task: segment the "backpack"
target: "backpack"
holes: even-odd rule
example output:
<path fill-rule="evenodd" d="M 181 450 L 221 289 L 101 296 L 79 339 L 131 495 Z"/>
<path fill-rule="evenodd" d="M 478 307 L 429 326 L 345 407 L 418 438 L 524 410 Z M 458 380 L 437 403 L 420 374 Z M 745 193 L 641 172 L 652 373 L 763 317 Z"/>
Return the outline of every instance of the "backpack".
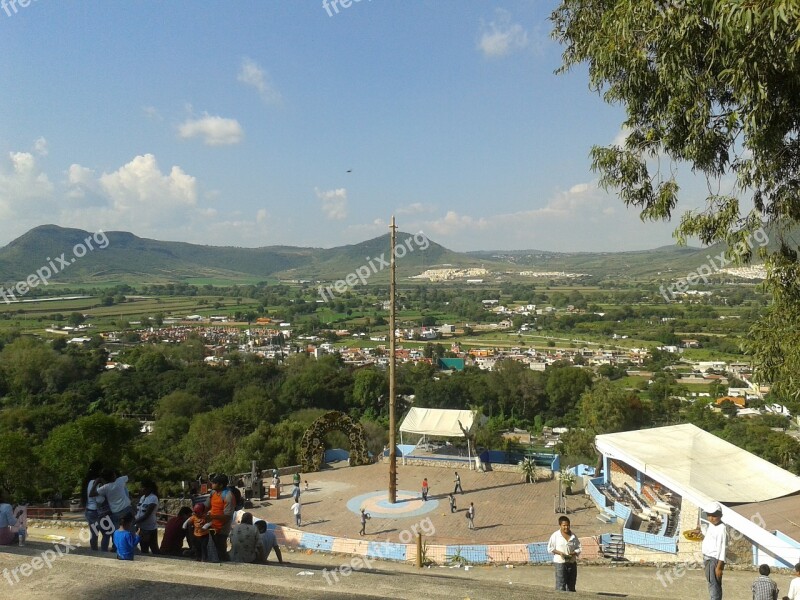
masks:
<path fill-rule="evenodd" d="M 224 491 L 231 493 L 234 499 L 234 510 L 239 511 L 244 509 L 244 501 L 241 492 L 238 487 L 234 486 L 230 486 Z"/>

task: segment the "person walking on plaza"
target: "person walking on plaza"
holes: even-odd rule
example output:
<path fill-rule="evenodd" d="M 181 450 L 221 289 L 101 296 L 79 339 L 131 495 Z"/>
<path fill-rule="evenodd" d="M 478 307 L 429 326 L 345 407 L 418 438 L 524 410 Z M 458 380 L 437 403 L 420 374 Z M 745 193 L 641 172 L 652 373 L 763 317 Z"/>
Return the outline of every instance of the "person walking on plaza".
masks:
<path fill-rule="evenodd" d="M 361 508 L 360 520 L 361 524 L 360 534 L 361 536 L 366 535 L 366 522 L 372 517 L 367 513 L 365 508 Z"/>
<path fill-rule="evenodd" d="M 427 478 L 424 478 L 422 484 L 422 497 L 423 501 L 427 501 L 429 488 L 428 482 Z"/>
<path fill-rule="evenodd" d="M 794 566 L 794 576 L 790 584 L 788 593 L 786 597 L 790 600 L 800 600 L 800 562 Z"/>
<path fill-rule="evenodd" d="M 450 509 L 451 513 L 455 513 L 456 511 L 456 501 L 455 497 L 453 493 L 452 493 L 448 495 L 449 505 L 450 503 Z"/>
<path fill-rule="evenodd" d="M 576 592 L 577 568 L 577 559 L 581 552 L 581 543 L 570 529 L 570 519 L 564 515 L 558 518 L 559 529 L 552 534 L 548 542 L 547 548 L 549 553 L 553 554 L 553 560 L 555 568 L 555 590 Z"/>
<path fill-rule="evenodd" d="M 753 600 L 778 600 L 778 594 L 779 592 L 777 584 L 769 577 L 771 570 L 768 565 L 762 564 L 759 568 L 759 576 L 752 585 Z"/>
<path fill-rule="evenodd" d="M 475 510 L 474 505 L 471 501 L 467 510 L 466 515 L 468 522 L 468 528 L 474 530 L 474 522 Z"/>
<path fill-rule="evenodd" d="M 716 502 L 706 508 L 708 525 L 702 526 L 694 530 L 695 534 L 703 533 L 704 537 L 702 542 L 701 549 L 703 556 L 705 577 L 708 585 L 710 600 L 722 600 L 722 579 L 726 558 L 727 534 L 726 528 L 722 521 L 722 506 Z"/>
<path fill-rule="evenodd" d="M 296 526 L 299 527 L 301 526 L 301 504 L 298 498 L 291 507 L 291 509 L 295 517 Z"/>
<path fill-rule="evenodd" d="M 452 493 L 459 493 L 463 494 L 463 491 L 460 477 L 457 471 L 455 472 L 454 487 L 454 492 Z"/>

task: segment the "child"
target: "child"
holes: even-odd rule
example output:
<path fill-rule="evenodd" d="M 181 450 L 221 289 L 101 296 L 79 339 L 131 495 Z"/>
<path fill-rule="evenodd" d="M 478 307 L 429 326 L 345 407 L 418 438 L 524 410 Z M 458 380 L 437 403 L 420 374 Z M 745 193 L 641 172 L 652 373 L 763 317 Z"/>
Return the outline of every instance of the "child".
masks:
<path fill-rule="evenodd" d="M 450 507 L 451 513 L 455 513 L 456 511 L 456 500 L 453 493 L 450 493 L 448 496 Z"/>
<path fill-rule="evenodd" d="M 304 491 L 308 491 L 308 482 L 306 479 L 304 482 Z"/>
<path fill-rule="evenodd" d="M 291 507 L 291 509 L 294 514 L 297 528 L 301 526 L 301 505 L 298 498 Z"/>
<path fill-rule="evenodd" d="M 113 542 L 116 549 L 118 560 L 134 560 L 134 552 L 135 548 L 141 539 L 130 530 L 134 519 L 132 514 L 128 513 L 122 517 L 119 529 L 114 532 L 113 537 Z"/>
<path fill-rule="evenodd" d="M 771 570 L 768 565 L 762 564 L 759 568 L 759 576 L 752 585 L 753 600 L 777 600 L 779 591 L 775 582 L 769 577 Z"/>
<path fill-rule="evenodd" d="M 193 508 L 193 513 L 185 522 L 183 526 L 186 529 L 193 527 L 194 538 L 196 546 L 196 561 L 201 562 L 208 562 L 208 556 L 209 532 L 211 524 L 207 517 L 205 504 L 201 503 L 196 503 Z"/>

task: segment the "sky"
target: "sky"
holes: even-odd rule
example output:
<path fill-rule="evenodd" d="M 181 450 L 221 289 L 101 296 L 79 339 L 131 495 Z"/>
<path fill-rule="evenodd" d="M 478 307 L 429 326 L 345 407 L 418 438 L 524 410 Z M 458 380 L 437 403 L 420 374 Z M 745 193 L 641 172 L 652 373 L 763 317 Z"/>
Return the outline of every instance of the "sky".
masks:
<path fill-rule="evenodd" d="M 563 49 L 549 37 L 555 0 L 405 0 L 321 0 L 199 1 L 0 0 L 0 246 L 38 225 L 50 223 L 92 231 L 127 230 L 141 237 L 214 245 L 254 247 L 277 245 L 328 247 L 357 243 L 386 233 L 393 214 L 401 231 L 420 232 L 452 250 L 495 250 L 610 251 L 648 249 L 671 243 L 674 223 L 644 223 L 613 194 L 600 190 L 590 166 L 589 149 L 621 140 L 624 112 L 590 91 L 585 67 L 556 76 Z"/>

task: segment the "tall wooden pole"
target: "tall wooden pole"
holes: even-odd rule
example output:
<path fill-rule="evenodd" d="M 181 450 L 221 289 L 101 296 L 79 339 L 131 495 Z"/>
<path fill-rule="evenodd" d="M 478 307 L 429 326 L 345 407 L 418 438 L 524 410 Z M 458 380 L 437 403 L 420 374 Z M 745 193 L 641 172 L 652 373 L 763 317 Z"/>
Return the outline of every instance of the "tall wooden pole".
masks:
<path fill-rule="evenodd" d="M 390 229 L 391 256 L 390 261 L 390 285 L 389 294 L 390 298 L 389 331 L 389 436 L 389 503 L 396 503 L 397 483 L 396 429 L 395 401 L 396 397 L 396 323 L 395 319 L 396 301 L 396 284 L 395 255 L 396 229 L 394 216 L 392 215 Z"/>

